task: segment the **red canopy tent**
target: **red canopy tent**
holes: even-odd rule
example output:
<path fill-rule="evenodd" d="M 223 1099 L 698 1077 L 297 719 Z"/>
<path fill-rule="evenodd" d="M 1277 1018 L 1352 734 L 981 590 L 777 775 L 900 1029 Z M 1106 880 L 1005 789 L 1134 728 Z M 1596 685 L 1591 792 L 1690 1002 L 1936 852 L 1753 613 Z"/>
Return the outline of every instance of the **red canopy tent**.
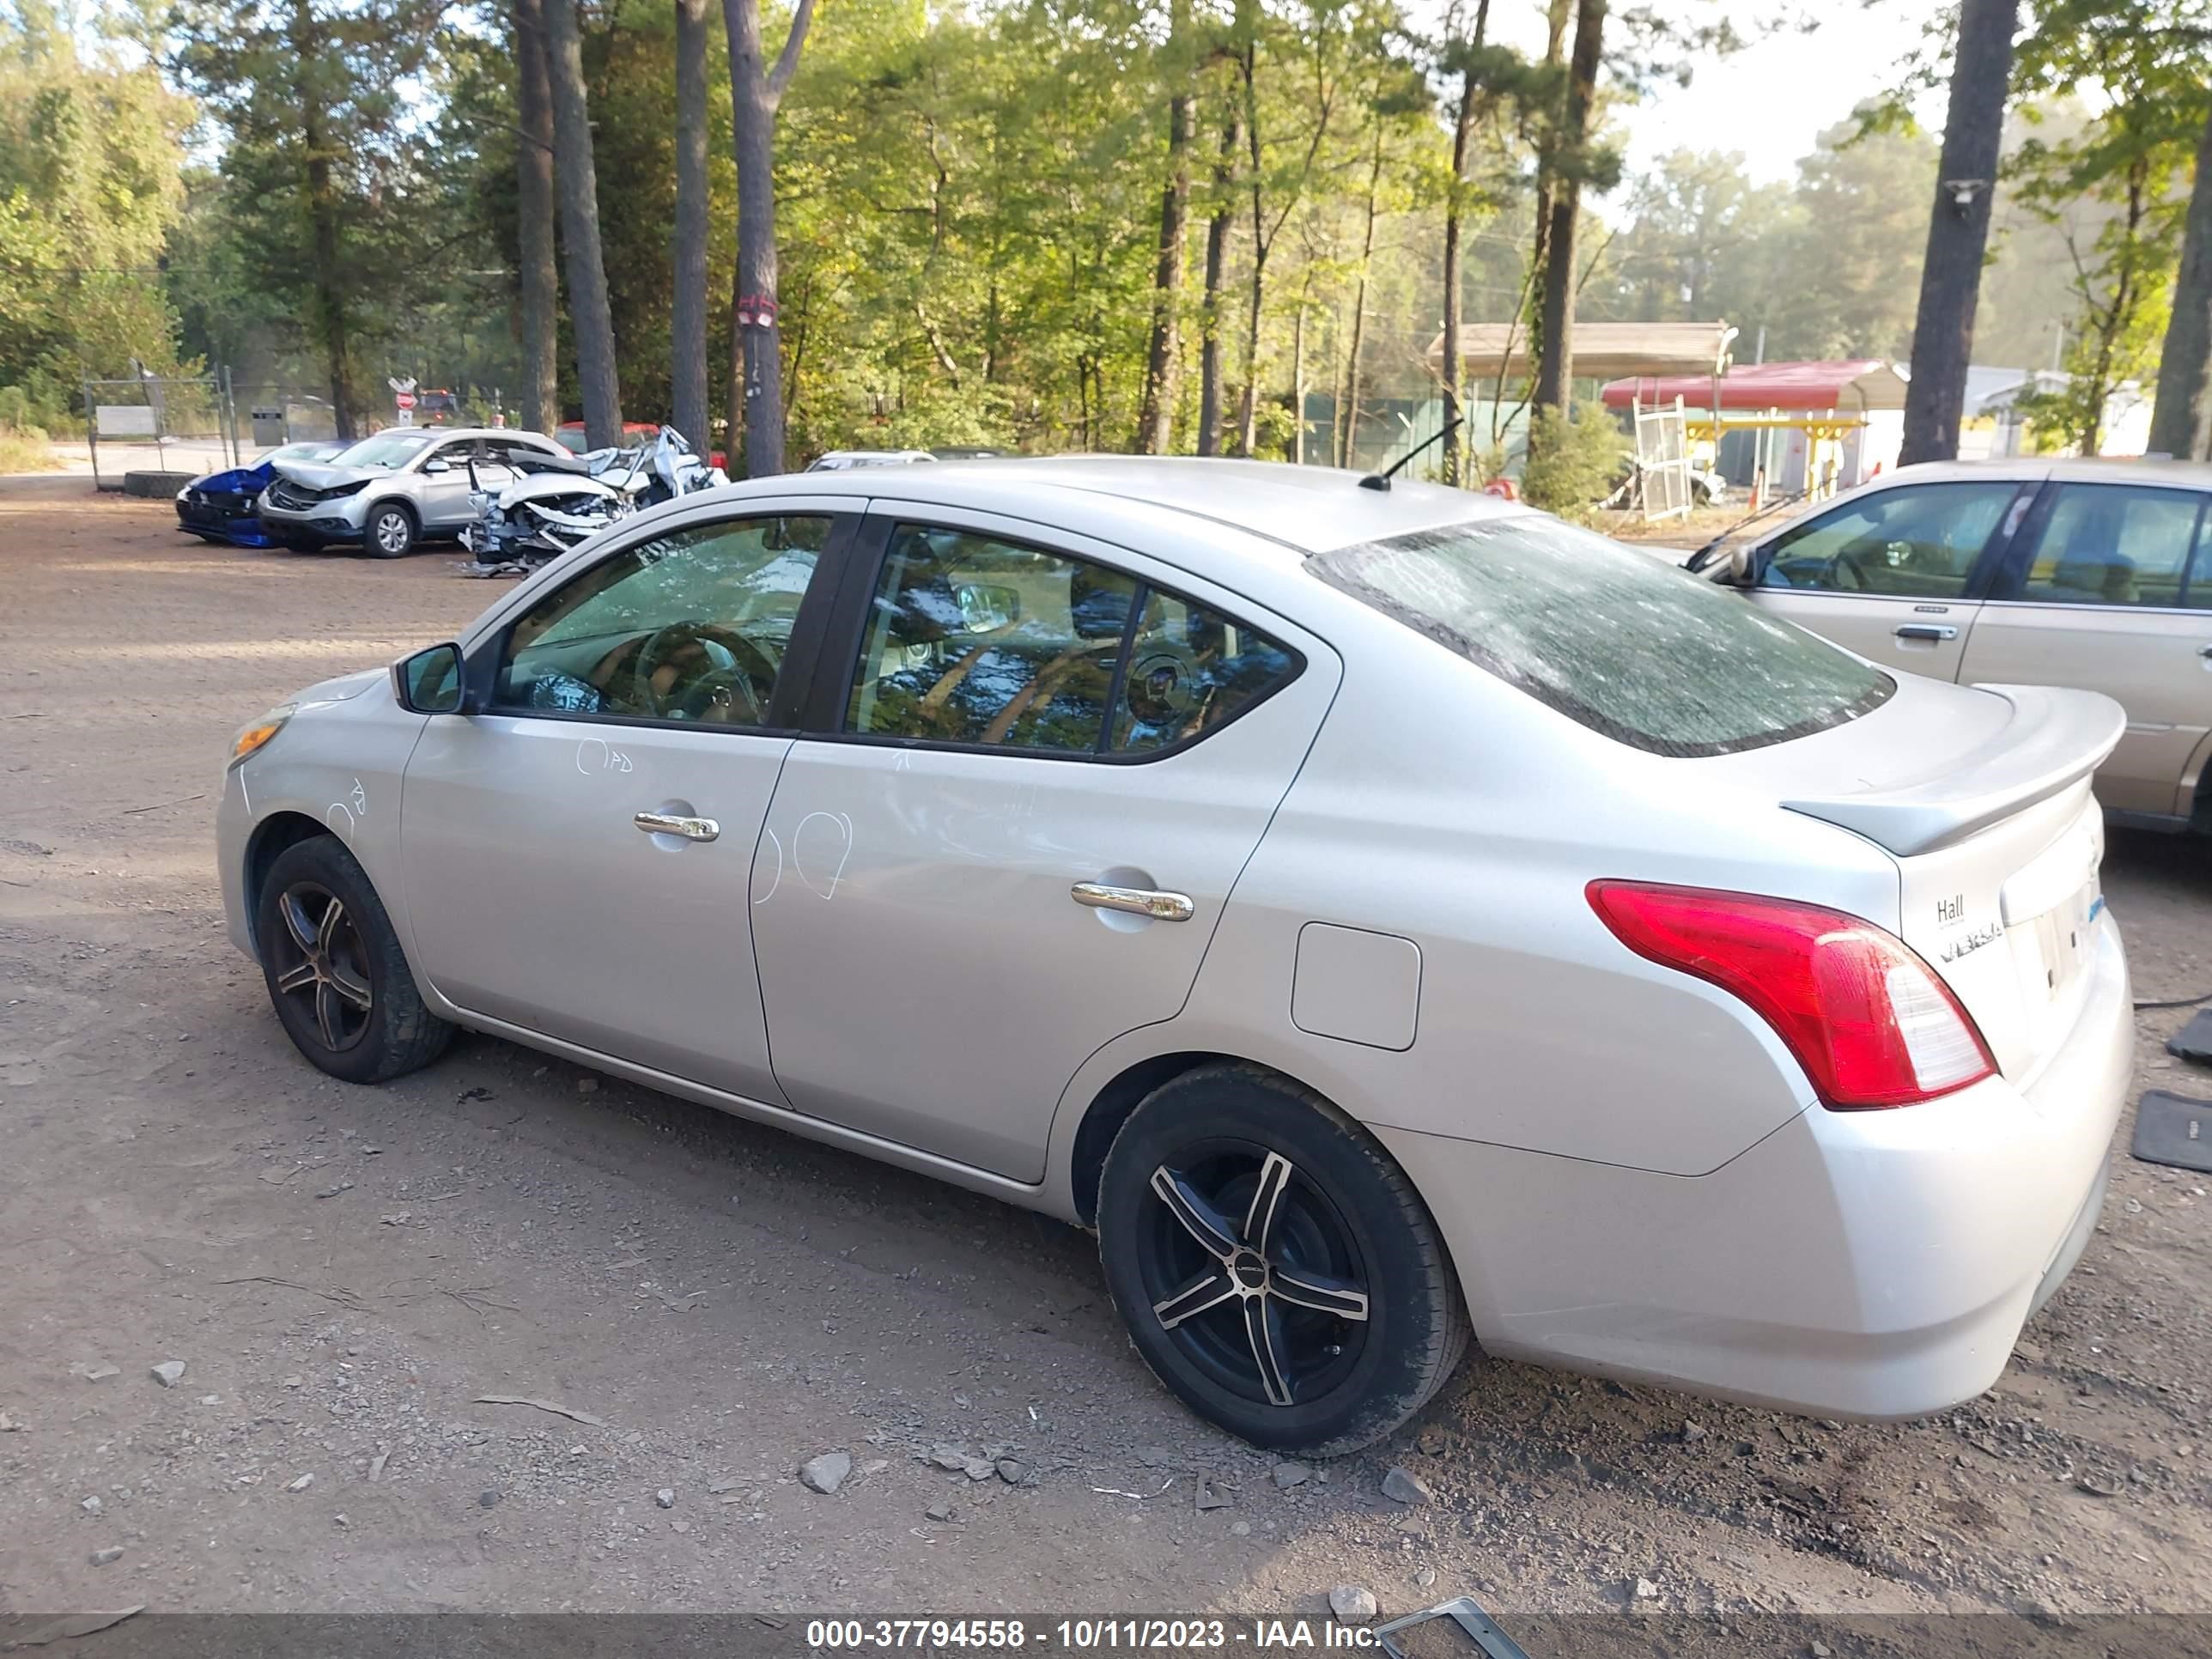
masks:
<path fill-rule="evenodd" d="M 1732 366 L 1720 375 L 1675 374 L 1636 377 L 1609 381 L 1602 387 L 1601 398 L 1607 407 L 1627 408 L 1638 400 L 1648 405 L 1680 399 L 1688 407 L 1717 409 L 1862 411 L 1903 409 L 1905 381 L 1894 368 L 1879 359 L 1794 362 Z"/>

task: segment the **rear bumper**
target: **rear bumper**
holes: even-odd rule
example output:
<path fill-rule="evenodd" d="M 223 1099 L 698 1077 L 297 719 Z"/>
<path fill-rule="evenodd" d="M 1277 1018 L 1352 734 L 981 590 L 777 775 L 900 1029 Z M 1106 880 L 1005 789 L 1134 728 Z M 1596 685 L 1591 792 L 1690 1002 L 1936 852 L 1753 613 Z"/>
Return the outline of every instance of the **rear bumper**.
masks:
<path fill-rule="evenodd" d="M 2087 997 L 2071 1038 L 2027 1089 L 1995 1078 L 1937 1101 L 1899 1110 L 1850 1113 L 1810 1109 L 1717 1170 L 1682 1178 L 1393 1130 L 1375 1131 L 1418 1182 L 1455 1255 L 1478 1337 L 1491 1352 L 1819 1414 L 1887 1419 L 1918 1417 L 1980 1394 L 2000 1376 L 2022 1326 L 2070 1271 L 2096 1226 L 2112 1134 L 2133 1073 L 2134 1032 L 2127 969 L 2118 932 L 2108 921 L 2099 929 Z"/>

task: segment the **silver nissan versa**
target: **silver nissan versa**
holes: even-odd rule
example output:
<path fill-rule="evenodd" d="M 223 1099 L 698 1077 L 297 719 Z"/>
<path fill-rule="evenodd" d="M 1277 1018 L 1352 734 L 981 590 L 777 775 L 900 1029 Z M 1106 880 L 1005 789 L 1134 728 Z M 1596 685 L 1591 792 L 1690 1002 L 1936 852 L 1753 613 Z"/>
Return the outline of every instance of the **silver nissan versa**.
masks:
<path fill-rule="evenodd" d="M 1146 1362 L 1194 1411 L 1262 1446 L 1339 1453 L 1385 1435 L 1437 1392 L 1474 1334 L 1491 1352 L 1828 1414 L 1914 1418 L 1980 1393 L 2094 1230 L 2134 1044 L 2125 959 L 2098 884 L 2103 830 L 2088 781 L 2122 734 L 2119 708 L 2082 691 L 1959 686 L 1877 667 L 1686 572 L 1522 507 L 1450 491 L 1254 463 L 1096 459 L 805 473 L 690 495 L 623 521 L 520 582 L 453 642 L 298 693 L 239 733 L 219 808 L 230 936 L 260 963 L 283 1029 L 316 1066 L 368 1084 L 433 1062 L 456 1026 L 484 1031 L 1097 1229 L 1105 1281 Z"/>

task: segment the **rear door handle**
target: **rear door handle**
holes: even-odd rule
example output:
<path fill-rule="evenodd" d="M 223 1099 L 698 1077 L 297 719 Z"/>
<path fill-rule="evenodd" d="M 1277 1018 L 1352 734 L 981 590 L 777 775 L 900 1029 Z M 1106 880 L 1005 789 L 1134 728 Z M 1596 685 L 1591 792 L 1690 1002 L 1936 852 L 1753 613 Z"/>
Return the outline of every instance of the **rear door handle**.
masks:
<path fill-rule="evenodd" d="M 645 833 L 672 835 L 692 842 L 708 842 L 718 838 L 720 832 L 719 822 L 708 817 L 680 816 L 652 811 L 638 811 L 634 817 L 634 827 Z"/>
<path fill-rule="evenodd" d="M 1933 641 L 1947 641 L 1956 638 L 1958 631 L 1955 626 L 1928 623 L 1904 623 L 1893 629 L 1893 636 L 1899 639 Z"/>
<path fill-rule="evenodd" d="M 2212 659 L 2212 644 L 2207 644 L 2199 647 L 2198 654 L 2201 658 Z"/>
<path fill-rule="evenodd" d="M 1185 921 L 1194 914 L 1194 903 L 1188 896 L 1170 891 L 1128 888 L 1088 882 L 1078 882 L 1071 888 L 1071 896 L 1077 903 L 1092 908 L 1115 910 L 1164 921 Z"/>

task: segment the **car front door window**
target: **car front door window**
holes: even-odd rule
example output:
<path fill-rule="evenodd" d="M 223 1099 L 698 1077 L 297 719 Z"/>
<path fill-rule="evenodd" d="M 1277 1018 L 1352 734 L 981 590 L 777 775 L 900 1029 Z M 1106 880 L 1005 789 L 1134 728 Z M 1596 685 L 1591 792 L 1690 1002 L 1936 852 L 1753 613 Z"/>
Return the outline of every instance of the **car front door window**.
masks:
<path fill-rule="evenodd" d="M 499 708 L 611 718 L 764 726 L 799 607 L 830 530 L 828 517 L 772 517 L 720 522 L 672 531 L 614 556 L 538 603 L 513 626 L 501 654 L 494 698 Z"/>
<path fill-rule="evenodd" d="M 1758 585 L 1770 588 L 1945 600 L 1962 598 L 1976 562 L 2021 488 L 2015 480 L 1906 485 L 1858 496 L 1783 534 L 1761 562 Z"/>

